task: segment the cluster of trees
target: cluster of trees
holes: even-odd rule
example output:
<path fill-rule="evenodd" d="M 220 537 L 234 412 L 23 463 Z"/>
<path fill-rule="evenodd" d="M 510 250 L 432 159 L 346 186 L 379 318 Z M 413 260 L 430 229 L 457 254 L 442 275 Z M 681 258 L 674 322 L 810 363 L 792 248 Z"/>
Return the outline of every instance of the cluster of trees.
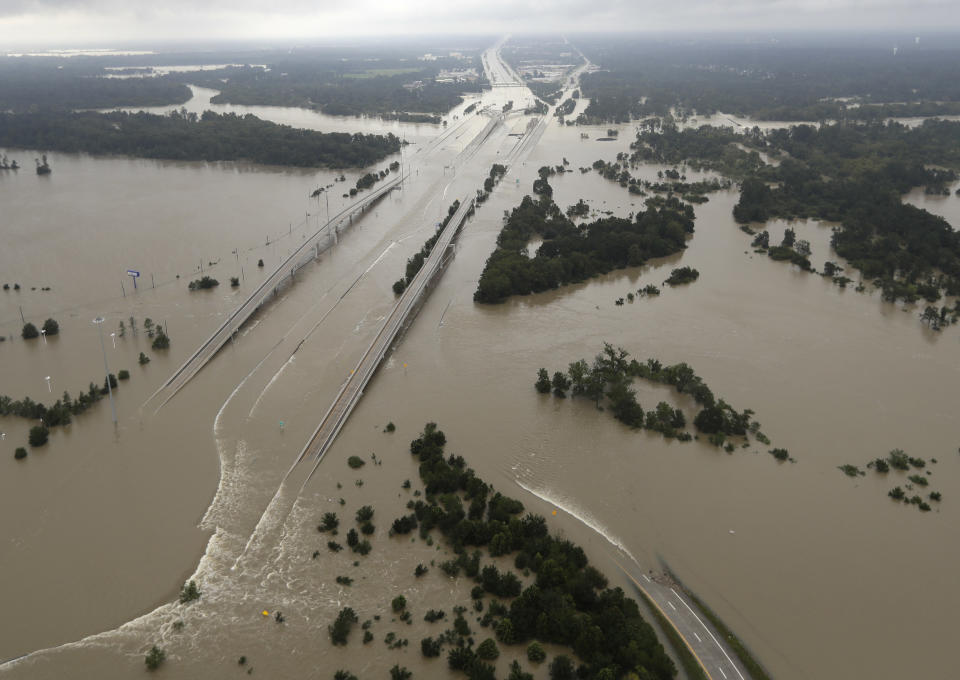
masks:
<path fill-rule="evenodd" d="M 411 502 L 424 534 L 435 528 L 442 533 L 458 556 L 454 562 L 465 564 L 467 576 L 477 580 L 474 596 L 479 600 L 487 593 L 512 600 L 508 604 L 492 601 L 480 625 L 490 626 L 501 645 L 524 644 L 534 639 L 570 647 L 582 663 L 576 670 L 569 657 L 560 654 L 557 677 L 614 678 L 633 673 L 642 678 L 672 679 L 677 671 L 648 623 L 642 618 L 637 604 L 617 588 L 609 589 L 606 578 L 589 563 L 582 548 L 565 539 L 551 536 L 544 517 L 524 513 L 523 503 L 496 493 L 474 473 L 460 456 L 444 456 L 446 438 L 434 423 L 428 423 L 419 437 L 410 443 L 411 452 L 419 461 L 420 476 L 426 488 L 426 500 Z M 453 630 L 421 646 L 425 654 L 436 657 L 448 645 L 448 665 L 473 677 L 493 677 L 493 667 L 486 663 L 500 654 L 495 641 L 484 641 L 474 649 L 469 627 L 460 609 Z M 491 556 L 514 555 L 514 568 L 534 573 L 534 582 L 525 588 L 515 574 L 490 565 L 481 567 L 479 550 L 468 556 L 468 547 L 488 547 Z M 539 645 L 533 650 L 539 662 L 545 658 Z M 514 672 L 524 678 L 517 664 Z"/>
<path fill-rule="evenodd" d="M 745 150 L 740 145 L 746 145 L 765 148 L 763 136 L 758 129 L 738 133 L 729 128 L 723 127 L 702 126 L 698 128 L 678 128 L 673 118 L 669 115 L 662 118 L 651 118 L 643 121 L 635 142 L 631 143 L 630 163 L 651 162 L 672 165 L 688 162 L 696 169 L 715 170 L 728 177 L 738 179 L 750 176 L 765 166 L 757 150 L 753 149 Z"/>
<path fill-rule="evenodd" d="M 816 41 L 787 41 L 775 44 L 728 44 L 722 41 L 677 44 L 669 41 L 643 42 L 605 37 L 603 41 L 582 43 L 589 58 L 604 69 L 581 77 L 583 96 L 592 100 L 584 115 L 584 122 L 627 121 L 647 115 L 663 115 L 675 108 L 704 115 L 720 111 L 768 120 L 868 119 L 889 112 L 902 112 L 906 115 L 952 112 L 960 98 L 960 49 L 946 41 L 931 50 L 926 37 L 924 46 L 904 45 L 894 54 L 889 45 L 866 40 L 856 44 Z M 908 101 L 907 105 L 876 107 L 869 104 Z M 851 97 L 857 97 L 856 107 L 843 99 Z"/>
<path fill-rule="evenodd" d="M 437 82 L 436 77 L 444 67 L 464 68 L 465 64 L 459 60 L 441 59 L 434 62 L 421 63 L 388 59 L 378 62 L 376 70 L 371 70 L 369 62 L 359 59 L 345 61 L 293 54 L 268 65 L 268 69 L 252 67 L 231 68 L 190 74 L 190 82 L 218 89 L 220 93 L 212 99 L 212 103 L 288 106 L 314 108 L 331 115 L 383 115 L 389 117 L 409 116 L 410 122 L 436 122 L 432 115 L 421 119 L 416 114 L 443 114 L 463 102 L 463 93 L 481 91 L 485 82 L 482 78 L 475 81 Z"/>
<path fill-rule="evenodd" d="M 710 442 L 722 446 L 730 436 L 745 437 L 752 433 L 762 443 L 769 444 L 769 440 L 759 430 L 760 424 L 752 419 L 753 411 L 749 409 L 739 412 L 721 399 L 716 398 L 705 382 L 685 363 L 666 366 L 654 358 L 640 363 L 621 348 L 605 343 L 603 351 L 596 355 L 592 363 L 582 359 L 570 364 L 566 372 L 555 371 L 551 380 L 546 369 L 540 368 L 535 386 L 538 392 L 545 394 L 552 391 L 557 396 L 563 398 L 569 389 L 572 395 L 590 399 L 600 409 L 605 403 L 614 417 L 630 427 L 651 429 L 671 438 L 687 441 L 693 437 L 682 429 L 686 424 L 686 418 L 681 410 L 661 401 L 653 410 L 645 413 L 632 388 L 632 381 L 636 378 L 673 386 L 679 394 L 689 394 L 701 408 L 692 422 L 700 432 L 710 435 Z M 732 445 L 728 443 L 728 450 L 732 450 Z"/>
<path fill-rule="evenodd" d="M 399 151 L 401 142 L 394 134 L 381 135 L 316 132 L 268 122 L 251 115 L 221 114 L 206 110 L 201 116 L 181 110 L 165 116 L 144 113 L 44 112 L 25 114 L 0 113 L 0 145 L 97 154 L 122 154 L 148 158 L 214 161 L 243 160 L 266 164 L 307 167 L 329 166 L 333 167 L 366 166 Z"/>
<path fill-rule="evenodd" d="M 425 262 L 443 231 L 449 223 L 449 222 L 459 209 L 460 205 L 459 200 L 455 200 L 453 204 L 448 208 L 448 214 L 438 226 L 434 235 L 427 239 L 420 251 L 407 260 L 405 276 L 394 283 L 392 288 L 396 295 L 400 295 L 412 281 Z"/>
<path fill-rule="evenodd" d="M 682 267 L 673 269 L 668 277 L 663 283 L 673 286 L 691 283 L 699 278 L 699 271 L 689 266 L 684 266 Z"/>
<path fill-rule="evenodd" d="M 694 232 L 694 210 L 673 197 L 663 200 L 659 206 L 648 203 L 648 209 L 638 212 L 634 218 L 605 217 L 588 224 L 575 225 L 547 195 L 535 200 L 527 195 L 518 207 L 510 213 L 497 240 L 497 247 L 487 261 L 474 296 L 475 302 L 498 303 L 513 295 L 522 295 L 553 289 L 566 284 L 577 282 L 620 268 L 643 265 L 648 259 L 672 254 L 684 250 L 687 236 Z M 545 240 L 533 258 L 526 256 L 526 246 L 535 234 Z"/>
<path fill-rule="evenodd" d="M 43 333 L 48 336 L 59 335 L 59 323 L 52 318 L 48 318 L 42 326 Z M 32 322 L 28 322 L 24 324 L 20 335 L 24 339 L 33 339 L 39 337 L 40 333 Z"/>
<path fill-rule="evenodd" d="M 875 472 L 886 475 L 891 469 L 902 472 L 909 472 L 912 468 L 919 471 L 926 467 L 927 461 L 922 458 L 910 456 L 900 449 L 892 449 L 886 457 L 879 457 L 867 464 L 866 468 L 872 468 Z M 918 495 L 908 495 L 899 485 L 888 491 L 888 496 L 896 501 L 901 501 L 906 505 L 916 505 L 921 512 L 927 512 L 931 510 L 931 506 Z M 929 483 L 928 478 L 918 474 L 908 476 L 907 490 L 913 491 L 913 485 L 927 487 Z M 928 500 L 939 503 L 942 499 L 941 492 L 933 491 L 928 494 Z M 936 463 L 935 457 L 929 462 Z M 932 474 L 928 470 L 927 474 Z"/>
<path fill-rule="evenodd" d="M 928 121 L 913 130 L 897 123 L 860 125 L 802 126 L 768 132 L 766 142 L 790 155 L 776 168 L 769 167 L 742 182 L 740 199 L 733 212 L 739 222 L 760 222 L 775 218 L 817 218 L 841 223 L 833 232 L 831 243 L 836 252 L 883 290 L 884 299 L 914 301 L 922 297 L 933 303 L 940 298 L 942 289 L 948 294 L 960 294 L 960 237 L 943 218 L 901 201 L 901 195 L 916 186 L 941 186 L 956 179 L 955 171 L 928 167 L 933 163 L 960 169 L 960 122 Z M 809 270 L 804 252 L 791 242 L 769 250 L 771 257 L 790 260 Z"/>
<path fill-rule="evenodd" d="M 68 111 L 78 109 L 110 108 L 125 106 L 157 106 L 183 103 L 191 99 L 191 92 L 186 85 L 170 77 L 111 79 L 99 77 L 106 74 L 102 62 L 83 59 L 39 57 L 35 58 L 0 57 L 0 111 L 25 112 L 48 111 Z"/>
<path fill-rule="evenodd" d="M 507 170 L 506 166 L 499 164 L 494 164 L 491 169 L 488 175 L 484 180 L 483 189 L 477 191 L 476 203 L 481 204 L 485 202 L 496 185 L 505 174 Z"/>
<path fill-rule="evenodd" d="M 685 176 L 675 169 L 665 171 L 658 171 L 658 177 L 674 181 L 653 182 L 633 177 L 630 172 L 630 168 L 636 168 L 640 162 L 650 160 L 644 152 L 649 151 L 645 146 L 630 156 L 624 152 L 617 154 L 617 162 L 595 161 L 590 168 L 581 168 L 581 173 L 589 172 L 591 168 L 608 180 L 617 182 L 632 194 L 643 196 L 649 191 L 660 194 L 677 194 L 685 201 L 692 203 L 703 203 L 708 201 L 706 194 L 729 188 L 730 182 L 716 179 L 687 182 Z"/>

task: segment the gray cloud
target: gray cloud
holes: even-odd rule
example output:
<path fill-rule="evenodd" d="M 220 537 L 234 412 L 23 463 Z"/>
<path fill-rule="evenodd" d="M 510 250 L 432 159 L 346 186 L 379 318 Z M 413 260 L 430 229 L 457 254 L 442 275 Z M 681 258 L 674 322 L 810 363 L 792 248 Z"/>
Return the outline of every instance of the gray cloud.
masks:
<path fill-rule="evenodd" d="M 782 29 L 898 29 L 960 27 L 960 4 L 955 0 L 691 0 L 676 2 L 653 0 L 409 0 L 145 0 L 0 0 L 0 48 L 10 43 L 69 41 L 120 41 L 179 38 L 223 38 L 318 37 L 341 35 L 452 32 L 598 31 Z"/>

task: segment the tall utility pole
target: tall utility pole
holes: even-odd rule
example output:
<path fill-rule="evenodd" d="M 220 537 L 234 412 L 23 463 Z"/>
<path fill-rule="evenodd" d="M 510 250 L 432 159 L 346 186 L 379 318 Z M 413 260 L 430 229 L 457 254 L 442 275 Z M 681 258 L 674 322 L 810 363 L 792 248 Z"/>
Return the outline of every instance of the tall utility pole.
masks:
<path fill-rule="evenodd" d="M 102 325 L 104 321 L 104 318 L 99 316 L 92 321 L 98 326 L 100 342 L 103 355 L 109 398 L 111 407 L 112 419 L 115 426 L 118 424 L 115 405 L 112 395 L 112 389 L 110 381 L 110 376 L 102 333 Z"/>

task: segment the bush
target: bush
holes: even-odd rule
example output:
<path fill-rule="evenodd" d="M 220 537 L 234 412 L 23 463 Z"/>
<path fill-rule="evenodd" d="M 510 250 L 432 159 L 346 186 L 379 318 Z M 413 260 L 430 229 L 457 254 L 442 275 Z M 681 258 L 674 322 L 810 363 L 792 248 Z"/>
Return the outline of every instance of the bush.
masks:
<path fill-rule="evenodd" d="M 439 640 L 435 640 L 431 637 L 428 637 L 421 640 L 421 649 L 423 656 L 429 658 L 438 657 L 440 654 L 442 645 Z"/>
<path fill-rule="evenodd" d="M 130 379 L 130 375 L 129 371 L 125 369 L 118 370 L 117 378 L 122 381 Z"/>
<path fill-rule="evenodd" d="M 374 515 L 374 509 L 370 505 L 365 505 L 358 509 L 356 513 L 356 519 L 358 523 L 366 522 L 371 520 Z"/>
<path fill-rule="evenodd" d="M 51 318 L 49 318 L 43 323 L 42 329 L 47 336 L 57 335 L 59 332 L 59 326 L 58 322 Z"/>
<path fill-rule="evenodd" d="M 769 453 L 774 456 L 777 460 L 782 461 L 789 459 L 789 454 L 787 449 L 779 448 L 775 448 L 769 451 Z"/>
<path fill-rule="evenodd" d="M 150 358 L 147 356 L 142 352 L 140 352 L 138 360 L 139 365 L 143 366 L 150 362 Z"/>
<path fill-rule="evenodd" d="M 146 655 L 145 658 L 145 664 L 148 670 L 152 671 L 157 669 L 166 660 L 166 652 L 154 645 Z"/>
<path fill-rule="evenodd" d="M 356 455 L 353 455 L 348 458 L 348 466 L 353 469 L 359 469 L 365 465 L 365 461 Z"/>
<path fill-rule="evenodd" d="M 152 343 L 152 349 L 157 350 L 165 350 L 169 348 L 170 343 L 169 338 L 163 330 L 158 327 L 157 334 Z"/>
<path fill-rule="evenodd" d="M 237 287 L 240 285 L 240 281 L 238 277 L 231 277 L 230 281 L 231 285 L 231 287 Z"/>
<path fill-rule="evenodd" d="M 321 523 L 318 527 L 318 531 L 322 532 L 336 530 L 339 524 L 339 520 L 335 512 L 326 512 L 322 517 Z"/>
<path fill-rule="evenodd" d="M 570 658 L 565 655 L 558 655 L 551 663 L 549 669 L 549 677 L 553 680 L 573 680 L 574 676 L 574 668 Z"/>
<path fill-rule="evenodd" d="M 499 650 L 495 642 L 492 638 L 487 638 L 477 647 L 477 656 L 482 659 L 489 661 L 496 660 L 499 656 Z"/>
<path fill-rule="evenodd" d="M 334 541 L 329 541 L 327 544 L 328 549 L 334 552 L 339 552 L 343 549 L 342 545 Z"/>
<path fill-rule="evenodd" d="M 367 555 L 372 549 L 372 546 L 368 540 L 363 540 L 354 547 L 353 551 L 363 556 Z"/>
<path fill-rule="evenodd" d="M 188 603 L 199 599 L 202 594 L 194 580 L 191 580 L 182 587 L 179 598 L 180 603 Z"/>
<path fill-rule="evenodd" d="M 205 275 L 199 279 L 192 281 L 188 284 L 188 289 L 192 291 L 196 290 L 211 289 L 219 285 L 219 282 L 214 278 Z"/>
<path fill-rule="evenodd" d="M 385 432 L 391 433 L 394 432 L 396 428 L 393 422 L 391 421 L 392 422 L 388 422 L 384 429 L 384 433 Z"/>
<path fill-rule="evenodd" d="M 432 623 L 442 619 L 446 616 L 445 612 L 441 610 L 430 609 L 424 616 L 424 620 L 427 622 Z"/>
<path fill-rule="evenodd" d="M 346 607 L 340 611 L 333 624 L 329 626 L 328 631 L 334 645 L 345 645 L 352 626 L 358 622 L 358 618 L 352 608 Z"/>
<path fill-rule="evenodd" d="M 35 326 L 32 323 L 28 322 L 23 326 L 21 334 L 23 339 L 31 339 L 39 337 L 39 332 Z"/>
<path fill-rule="evenodd" d="M 20 460 L 24 459 L 27 455 L 27 450 L 23 447 L 17 447 L 14 456 L 16 460 Z"/>
<path fill-rule="evenodd" d="M 400 279 L 393 283 L 392 289 L 395 295 L 401 295 L 404 291 L 406 287 L 406 283 L 404 279 Z"/>
<path fill-rule="evenodd" d="M 48 442 L 49 430 L 45 425 L 37 425 L 30 429 L 28 437 L 28 442 L 31 447 L 37 447 L 45 445 Z"/>
<path fill-rule="evenodd" d="M 405 667 L 401 667 L 398 665 L 394 665 L 390 670 L 390 676 L 391 680 L 408 680 L 412 677 L 412 673 Z"/>
<path fill-rule="evenodd" d="M 334 677 L 333 675 L 334 680 L 357 680 L 357 676 L 346 670 L 341 669 L 335 672 Z"/>
<path fill-rule="evenodd" d="M 407 602 L 403 595 L 399 595 L 393 599 L 391 603 L 391 607 L 394 612 L 398 613 L 405 609 Z"/>
<path fill-rule="evenodd" d="M 416 578 L 424 575 L 428 572 L 428 568 L 421 563 L 417 565 L 414 573 Z"/>
<path fill-rule="evenodd" d="M 367 535 L 372 535 L 375 531 L 375 526 L 369 521 L 365 521 L 360 524 L 360 529 L 362 534 Z"/>
<path fill-rule="evenodd" d="M 528 646 L 526 651 L 528 660 L 534 663 L 542 663 L 546 658 L 546 653 L 540 643 L 533 641 Z"/>
<path fill-rule="evenodd" d="M 257 265 L 257 266 L 261 268 L 264 267 L 264 263 L 263 259 L 259 259 Z"/>

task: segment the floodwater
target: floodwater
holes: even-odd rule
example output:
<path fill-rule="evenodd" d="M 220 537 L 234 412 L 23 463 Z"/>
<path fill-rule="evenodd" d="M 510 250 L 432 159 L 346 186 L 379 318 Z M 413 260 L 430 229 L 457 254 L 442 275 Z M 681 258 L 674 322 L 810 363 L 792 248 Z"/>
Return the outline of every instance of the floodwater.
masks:
<path fill-rule="evenodd" d="M 603 129 L 550 126 L 532 153 L 515 165 L 463 232 L 447 271 L 286 517 L 261 518 L 285 474 L 391 306 L 390 286 L 454 199 L 479 186 L 490 165 L 515 148 L 509 120 L 471 160 L 456 157 L 484 122 L 473 116 L 434 148 L 410 149 L 411 179 L 361 219 L 158 413 L 143 401 L 257 282 L 256 257 L 275 263 L 315 218 L 310 188 L 332 182 L 332 174 L 231 165 L 183 164 L 54 155 L 49 179 L 26 173 L 0 176 L 4 240 L 19 247 L 0 251 L 0 276 L 26 287 L 0 295 L 2 332 L 16 337 L 0 345 L 4 392 L 48 399 L 44 375 L 72 391 L 103 373 L 94 315 L 106 316 L 105 334 L 130 315 L 168 321 L 173 344 L 168 357 L 148 349 L 145 337 L 104 338 L 111 370 L 127 366 L 134 377 L 116 391 L 120 424 L 114 429 L 104 401 L 19 463 L 10 454 L 26 437 L 26 423 L 7 417 L 0 449 L 1 597 L 12 616 L 0 640 L 0 659 L 45 649 L 0 669 L 8 678 L 125 677 L 142 670 L 144 652 L 155 643 L 167 649 L 169 671 L 183 678 L 233 678 L 241 654 L 264 677 L 327 676 L 342 666 L 363 677 L 383 677 L 395 662 L 423 677 L 442 674 L 443 659 L 422 660 L 417 642 L 430 631 L 421 613 L 465 598 L 471 582 L 449 580 L 435 568 L 416 581 L 413 566 L 445 558 L 439 547 L 386 534 L 410 496 L 400 483 L 418 479 L 407 446 L 426 421 L 435 420 L 448 433 L 448 451 L 465 456 L 478 473 L 580 543 L 614 584 L 626 586 L 610 558 L 619 546 L 645 569 L 658 569 L 661 558 L 737 632 L 776 678 L 910 677 L 921 659 L 927 677 L 951 677 L 952 614 L 960 604 L 954 577 L 960 472 L 953 406 L 960 395 L 958 330 L 935 333 L 921 326 L 917 312 L 756 255 L 729 215 L 737 194 L 724 191 L 697 208 L 696 232 L 684 253 L 585 283 L 491 307 L 474 305 L 471 294 L 507 211 L 527 193 L 539 167 L 568 159 L 573 170 L 628 149 L 630 125 L 612 142 L 596 142 Z M 690 363 L 717 394 L 739 409 L 753 408 L 773 446 L 788 448 L 796 463 L 779 464 L 757 444 L 729 455 L 702 442 L 683 444 L 627 429 L 583 401 L 540 396 L 531 388 L 538 367 L 556 370 L 599 351 L 606 340 L 638 357 Z M 864 463 L 897 447 L 929 460 L 931 487 L 945 497 L 929 514 L 889 501 L 886 490 L 905 481 L 899 472 L 848 479 L 836 466 Z M 573 172 L 550 180 L 561 208 L 585 198 L 595 210 L 624 215 L 642 208 L 641 200 L 598 175 Z M 376 508 L 372 554 L 330 553 L 315 528 L 323 511 L 341 515 L 341 538 L 364 503 Z M 362 621 L 382 614 L 366 654 L 355 629 L 346 648 L 332 648 L 325 629 L 342 606 L 353 606 Z M 620 306 L 613 302 L 683 264 L 700 270 L 698 282 Z M 19 305 L 31 320 L 57 315 L 63 332 L 47 342 L 19 340 Z M 829 259 L 829 226 L 805 221 L 792 225 L 812 246 L 815 267 Z M 185 282 L 218 257 L 219 289 L 188 294 Z M 694 409 L 665 387 L 636 384 L 644 408 L 663 400 Z M 390 621 L 389 601 L 403 591 L 414 610 L 414 626 Z M 186 578 L 196 578 L 204 595 L 193 605 L 169 604 Z M 137 294 L 119 292 L 127 268 L 143 272 Z M 389 631 L 411 640 L 408 648 L 388 651 L 382 640 Z M 225 284 L 242 266 L 244 279 L 236 293 Z M 359 472 L 346 467 L 350 454 L 368 461 Z M 152 267 L 162 274 L 155 289 L 143 284 Z M 145 368 L 135 364 L 141 349 L 154 358 Z M 353 576 L 354 586 L 336 585 L 335 575 Z M 633 174 L 653 178 L 658 168 L 649 165 Z M 513 656 L 505 652 L 497 663 L 500 676 Z M 768 225 L 775 242 L 787 224 Z"/>

